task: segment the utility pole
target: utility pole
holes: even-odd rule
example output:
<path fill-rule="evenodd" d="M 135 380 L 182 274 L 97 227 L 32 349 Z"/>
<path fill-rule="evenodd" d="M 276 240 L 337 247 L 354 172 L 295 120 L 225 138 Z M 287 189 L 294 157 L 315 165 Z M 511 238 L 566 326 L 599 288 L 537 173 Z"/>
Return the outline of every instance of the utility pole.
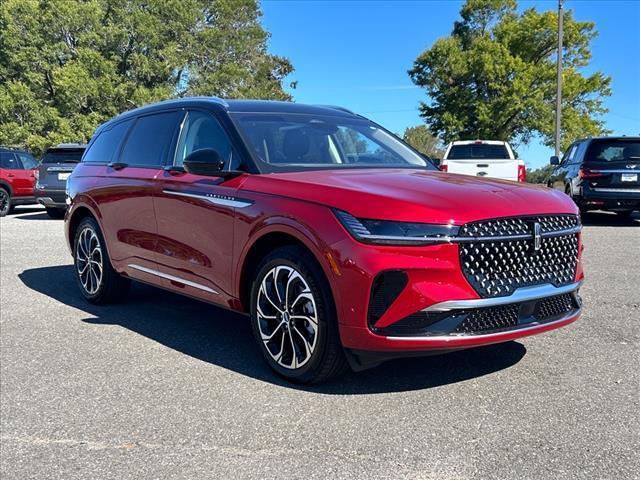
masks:
<path fill-rule="evenodd" d="M 562 68 L 563 46 L 563 4 L 564 0 L 558 0 L 558 42 L 557 65 L 557 85 L 556 108 L 555 137 L 555 155 L 560 157 L 561 153 L 561 111 L 562 89 Z"/>

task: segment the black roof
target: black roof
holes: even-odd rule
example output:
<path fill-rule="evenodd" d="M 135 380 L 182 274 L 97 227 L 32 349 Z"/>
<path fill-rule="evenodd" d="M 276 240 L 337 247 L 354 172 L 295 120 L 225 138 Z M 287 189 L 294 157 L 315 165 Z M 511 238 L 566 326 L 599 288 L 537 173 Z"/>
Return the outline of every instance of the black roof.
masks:
<path fill-rule="evenodd" d="M 312 105 L 281 101 L 255 100 L 227 100 L 214 97 L 184 97 L 186 98 L 172 99 L 147 105 L 124 112 L 103 124 L 101 128 L 114 121 L 169 108 L 207 107 L 227 112 L 289 113 L 351 117 L 358 117 L 360 116 L 342 107 L 321 105 Z"/>

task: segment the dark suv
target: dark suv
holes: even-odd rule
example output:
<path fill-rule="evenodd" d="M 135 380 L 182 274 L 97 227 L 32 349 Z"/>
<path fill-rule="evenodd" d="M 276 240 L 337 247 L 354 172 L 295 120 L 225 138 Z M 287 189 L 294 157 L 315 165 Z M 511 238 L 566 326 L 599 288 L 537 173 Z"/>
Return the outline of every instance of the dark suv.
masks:
<path fill-rule="evenodd" d="M 45 206 L 46 210 L 50 217 L 55 218 L 62 218 L 66 210 L 66 183 L 67 179 L 75 167 L 80 161 L 87 145 L 75 144 L 60 144 L 46 150 L 38 170 L 38 179 L 35 189 L 35 195 L 37 202 Z"/>
<path fill-rule="evenodd" d="M 14 206 L 32 204 L 36 203 L 34 197 L 33 191 L 35 180 L 35 170 L 37 167 L 37 161 L 29 152 L 19 149 L 7 147 L 0 147 L 0 217 L 8 214 L 12 210 Z"/>
<path fill-rule="evenodd" d="M 628 217 L 636 210 L 640 210 L 640 137 L 601 137 L 575 141 L 566 152 L 561 161 L 556 157 L 551 157 L 551 164 L 556 166 L 548 182 L 548 186 L 563 191 L 573 199 L 582 211 L 595 210 L 609 210 Z"/>

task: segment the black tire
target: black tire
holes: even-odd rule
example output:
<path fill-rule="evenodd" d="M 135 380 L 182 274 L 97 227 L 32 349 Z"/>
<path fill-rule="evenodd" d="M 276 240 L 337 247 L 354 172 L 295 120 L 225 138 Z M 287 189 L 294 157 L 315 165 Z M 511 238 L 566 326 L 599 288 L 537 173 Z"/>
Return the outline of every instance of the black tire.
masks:
<path fill-rule="evenodd" d="M 55 219 L 63 219 L 66 212 L 66 209 L 57 208 L 53 207 L 46 207 L 46 212 L 50 218 Z"/>
<path fill-rule="evenodd" d="M 264 258 L 257 270 L 251 287 L 251 325 L 256 342 L 266 361 L 277 374 L 293 382 L 304 384 L 319 383 L 335 377 L 346 371 L 349 367 L 340 340 L 335 306 L 328 281 L 312 255 L 303 248 L 295 246 L 287 246 L 276 249 Z M 294 316 L 289 323 L 289 313 L 287 315 L 286 325 L 280 330 L 273 327 L 273 331 L 282 331 L 283 338 L 280 342 L 280 363 L 276 359 L 269 347 L 262 339 L 261 328 L 266 328 L 265 322 L 281 323 L 285 324 L 283 312 L 279 316 L 275 307 L 271 312 L 280 319 L 266 320 L 258 315 L 258 302 L 266 299 L 261 292 L 261 287 L 265 278 L 272 274 L 276 267 L 281 267 L 284 274 L 292 270 L 300 274 L 302 280 L 296 280 L 299 284 L 295 285 L 290 281 L 284 289 L 297 287 L 299 291 L 312 293 L 313 301 L 304 297 L 303 301 L 284 307 L 288 300 L 279 306 Z M 317 326 L 311 355 L 306 347 L 303 351 L 301 346 L 310 346 L 310 337 L 313 325 L 309 322 L 296 317 L 296 310 L 301 304 L 308 310 L 312 307 Z M 298 353 L 304 354 L 306 360 L 303 365 L 292 368 L 302 357 L 293 353 L 289 362 L 287 353 L 283 355 L 285 348 L 292 352 L 297 352 L 294 344 L 300 347 Z M 291 341 L 286 348 L 284 342 L 287 337 Z M 284 367 L 281 363 L 290 363 L 289 367 Z M 300 332 L 304 332 L 307 343 Z M 275 276 L 271 276 L 275 283 L 277 283 Z M 259 309 L 264 314 L 263 305 Z M 291 274 L 284 280 L 292 278 Z M 296 363 L 292 359 L 296 355 Z"/>
<path fill-rule="evenodd" d="M 10 192 L 6 189 L 0 186 L 0 217 L 3 217 L 10 213 L 13 209 L 12 203 L 11 196 Z"/>
<path fill-rule="evenodd" d="M 118 274 L 111 265 L 103 235 L 95 219 L 87 217 L 81 221 L 76 230 L 73 245 L 74 269 L 77 282 L 85 299 L 94 304 L 106 304 L 121 301 L 126 297 L 130 284 L 130 280 Z M 102 263 L 101 273 L 98 280 L 97 273 L 92 276 L 92 272 L 99 272 L 95 264 L 98 260 Z M 81 259 L 85 257 L 93 259 L 94 264 L 88 265 L 90 263 Z M 81 239 L 84 245 L 89 245 L 88 249 L 80 245 Z M 98 252 L 94 253 L 96 245 L 99 249 L 99 257 Z M 86 242 L 87 237 L 91 238 L 90 242 Z M 86 267 L 91 271 L 86 273 Z M 90 276 L 84 277 L 85 273 Z M 89 252 L 88 255 L 82 252 Z"/>

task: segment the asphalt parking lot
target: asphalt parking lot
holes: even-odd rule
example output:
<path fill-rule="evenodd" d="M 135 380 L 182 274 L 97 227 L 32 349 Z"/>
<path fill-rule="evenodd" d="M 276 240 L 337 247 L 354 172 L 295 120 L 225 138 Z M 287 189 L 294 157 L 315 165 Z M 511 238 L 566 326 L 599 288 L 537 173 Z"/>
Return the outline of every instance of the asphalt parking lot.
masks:
<path fill-rule="evenodd" d="M 65 246 L 61 220 L 50 220 L 41 209 L 21 209 L 0 221 L 0 335 L 1 479 L 9 479 L 324 478 L 486 479 L 490 478 L 619 479 L 640 477 L 640 219 L 626 222 L 606 213 L 585 216 L 585 267 L 588 278 L 582 290 L 586 310 L 581 320 L 565 329 L 511 343 L 442 356 L 397 361 L 317 387 L 301 389 L 277 379 L 260 359 L 245 317 L 145 286 L 134 286 L 128 304 L 97 308 L 82 300 L 74 282 L 71 259 Z"/>

